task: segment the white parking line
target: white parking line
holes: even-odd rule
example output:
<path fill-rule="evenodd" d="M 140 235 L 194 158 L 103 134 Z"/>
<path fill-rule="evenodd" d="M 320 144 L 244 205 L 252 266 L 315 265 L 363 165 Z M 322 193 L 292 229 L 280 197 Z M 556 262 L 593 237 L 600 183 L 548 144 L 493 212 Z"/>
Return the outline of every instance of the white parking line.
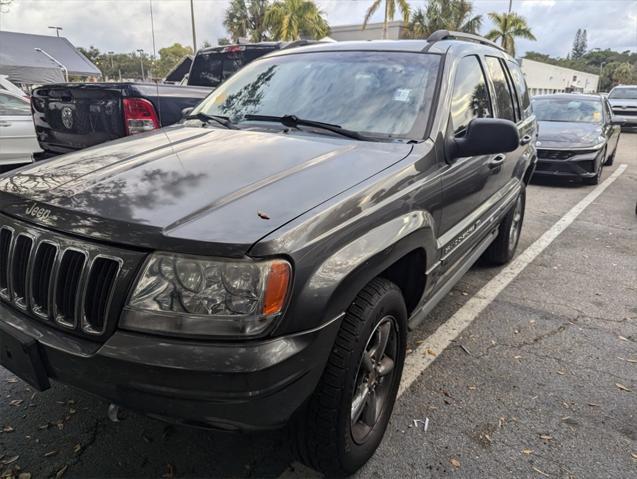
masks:
<path fill-rule="evenodd" d="M 621 164 L 613 174 L 600 184 L 570 210 L 538 239 L 493 278 L 472 297 L 450 318 L 412 352 L 406 359 L 398 395 L 399 398 L 438 356 L 443 351 L 460 335 L 497 296 L 512 281 L 570 225 L 582 212 L 606 190 L 627 168 L 627 164 Z"/>

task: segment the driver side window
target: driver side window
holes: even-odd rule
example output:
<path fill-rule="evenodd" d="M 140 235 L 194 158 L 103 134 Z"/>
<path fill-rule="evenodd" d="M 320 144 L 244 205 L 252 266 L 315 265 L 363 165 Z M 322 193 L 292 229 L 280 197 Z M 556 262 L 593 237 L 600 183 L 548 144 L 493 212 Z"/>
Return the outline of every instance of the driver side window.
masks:
<path fill-rule="evenodd" d="M 454 135 L 459 136 L 464 134 L 469 123 L 475 118 L 492 117 L 492 107 L 484 74 L 478 57 L 473 55 L 465 57 L 460 61 L 456 72 L 451 103 L 451 124 Z"/>

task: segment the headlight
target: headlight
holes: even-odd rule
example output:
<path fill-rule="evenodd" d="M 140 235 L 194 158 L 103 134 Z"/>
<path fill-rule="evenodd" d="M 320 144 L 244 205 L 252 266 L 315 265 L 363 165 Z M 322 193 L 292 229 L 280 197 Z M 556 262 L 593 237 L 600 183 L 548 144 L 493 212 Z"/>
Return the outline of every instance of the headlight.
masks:
<path fill-rule="evenodd" d="M 159 332 L 182 335 L 241 336 L 255 336 L 265 331 L 284 308 L 291 277 L 291 265 L 285 260 L 249 261 L 213 260 L 199 257 L 175 255 L 166 253 L 154 253 L 147 261 L 126 307 L 120 324 L 123 328 L 140 331 Z"/>

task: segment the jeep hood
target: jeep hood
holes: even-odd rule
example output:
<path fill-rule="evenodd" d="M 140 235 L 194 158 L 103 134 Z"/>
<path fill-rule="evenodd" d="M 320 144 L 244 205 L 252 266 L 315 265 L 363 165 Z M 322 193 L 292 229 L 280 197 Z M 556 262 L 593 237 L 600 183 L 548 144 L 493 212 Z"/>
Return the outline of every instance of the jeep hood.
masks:
<path fill-rule="evenodd" d="M 602 130 L 600 125 L 592 123 L 572 122 L 538 121 L 538 148 L 552 148 L 561 149 L 590 147 L 598 144 L 603 140 L 599 137 L 602 135 Z"/>
<path fill-rule="evenodd" d="M 325 201 L 399 161 L 410 153 L 411 144 L 363 142 L 327 136 L 175 126 L 97 146 L 23 168 L 0 178 L 0 211 L 67 233 L 144 248 L 161 249 L 211 255 L 242 256 L 259 239 Z"/>

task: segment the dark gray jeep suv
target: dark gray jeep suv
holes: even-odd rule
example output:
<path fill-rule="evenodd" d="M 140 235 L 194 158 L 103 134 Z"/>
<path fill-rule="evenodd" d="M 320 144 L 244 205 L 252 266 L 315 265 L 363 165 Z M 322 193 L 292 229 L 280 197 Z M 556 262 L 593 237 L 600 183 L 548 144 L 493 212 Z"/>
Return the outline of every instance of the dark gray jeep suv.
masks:
<path fill-rule="evenodd" d="M 480 256 L 498 265 L 513 258 L 524 216 L 525 186 L 534 169 L 536 126 L 523 77 L 514 59 L 482 38 L 441 31 L 426 40 L 322 44 L 277 52 L 250 63 L 205 99 L 181 124 L 64 155 L 0 177 L 0 356 L 2 365 L 42 391 L 52 379 L 98 395 L 119 406 L 183 424 L 241 431 L 290 426 L 300 460 L 331 475 L 349 474 L 364 464 L 380 443 L 396 398 L 405 356 L 407 330 L 421 320 Z"/>

